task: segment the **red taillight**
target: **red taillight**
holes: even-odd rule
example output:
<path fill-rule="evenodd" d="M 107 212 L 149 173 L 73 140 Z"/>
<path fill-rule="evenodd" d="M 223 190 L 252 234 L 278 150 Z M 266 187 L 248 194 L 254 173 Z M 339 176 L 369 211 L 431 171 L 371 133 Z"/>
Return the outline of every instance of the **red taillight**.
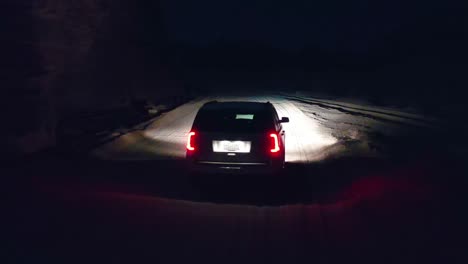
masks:
<path fill-rule="evenodd" d="M 195 135 L 195 131 L 194 133 L 193 131 L 188 134 L 187 146 L 186 144 L 186 146 L 187 150 L 192 151 L 196 150 L 195 149 L 194 145 L 193 144 L 193 139 Z"/>
<path fill-rule="evenodd" d="M 278 137 L 279 136 L 275 133 L 271 133 L 273 134 L 270 134 L 270 138 L 272 139 L 272 143 L 271 147 L 270 152 L 275 153 L 279 152 L 280 150 L 279 142 Z"/>

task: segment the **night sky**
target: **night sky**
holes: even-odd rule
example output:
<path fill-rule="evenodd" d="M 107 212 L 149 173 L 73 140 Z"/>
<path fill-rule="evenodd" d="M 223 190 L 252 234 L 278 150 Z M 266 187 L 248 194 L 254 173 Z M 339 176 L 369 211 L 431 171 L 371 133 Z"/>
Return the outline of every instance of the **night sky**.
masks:
<path fill-rule="evenodd" d="M 241 0 L 229 0 L 225 1 L 209 0 L 192 1 L 188 0 L 162 0 L 166 26 L 172 37 L 181 42 L 198 45 L 208 45 L 219 42 L 250 43 L 258 43 L 288 50 L 302 49 L 309 46 L 314 46 L 326 51 L 341 51 L 355 53 L 364 53 L 374 46 L 384 42 L 387 36 L 404 31 L 411 27 L 430 32 L 433 21 L 450 17 L 450 5 L 445 2 L 389 0 L 379 1 L 364 0 L 352 1 L 333 0 L 329 1 L 293 1 Z M 424 23 L 430 20 L 431 24 Z"/>
<path fill-rule="evenodd" d="M 467 3 L 455 0 L 442 1 L 410 0 L 384 0 L 380 1 L 366 0 L 346 1 L 342 0 L 308 1 L 228 0 L 224 1 L 210 0 L 161 0 L 163 23 L 172 46 L 181 47 L 172 50 L 172 60 L 186 68 L 195 69 L 197 73 L 190 74 L 198 78 L 198 70 L 206 68 L 217 72 L 208 75 L 210 80 L 214 78 L 224 78 L 229 82 L 239 79 L 240 73 L 245 71 L 248 82 L 254 79 L 271 79 L 270 72 L 275 72 L 274 76 L 284 72 L 287 77 L 303 86 L 311 77 L 335 80 L 342 78 L 352 78 L 358 80 L 355 85 L 365 92 L 379 93 L 376 87 L 391 94 L 401 93 L 406 95 L 412 89 L 415 98 L 428 91 L 442 93 L 447 89 L 446 83 L 448 79 L 456 83 L 447 87 L 457 92 L 465 81 L 460 73 L 466 69 L 468 34 Z M 234 72 L 236 77 L 220 77 L 219 72 Z M 265 76 L 258 75 L 252 72 L 266 72 Z M 298 72 L 308 73 L 297 77 Z M 346 89 L 348 84 L 339 89 Z"/>

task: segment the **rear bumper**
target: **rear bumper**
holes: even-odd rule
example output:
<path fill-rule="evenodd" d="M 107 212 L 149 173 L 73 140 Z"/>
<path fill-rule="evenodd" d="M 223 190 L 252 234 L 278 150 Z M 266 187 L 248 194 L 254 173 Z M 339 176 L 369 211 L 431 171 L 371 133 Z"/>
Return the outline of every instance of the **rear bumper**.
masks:
<path fill-rule="evenodd" d="M 282 166 L 271 163 L 238 163 L 222 162 L 200 161 L 195 161 L 187 160 L 188 170 L 193 173 L 206 174 L 273 174 L 278 172 L 281 170 Z"/>

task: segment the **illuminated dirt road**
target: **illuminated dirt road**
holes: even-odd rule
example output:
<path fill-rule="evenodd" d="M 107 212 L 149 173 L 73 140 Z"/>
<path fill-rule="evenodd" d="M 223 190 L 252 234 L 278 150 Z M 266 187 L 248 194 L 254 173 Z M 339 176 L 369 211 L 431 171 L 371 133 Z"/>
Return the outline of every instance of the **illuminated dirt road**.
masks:
<path fill-rule="evenodd" d="M 111 142 L 93 151 L 92 155 L 101 159 L 110 160 L 152 160 L 181 159 L 185 158 L 185 146 L 186 138 L 198 110 L 204 103 L 211 100 L 226 101 L 243 101 L 272 102 L 280 116 L 290 117 L 290 123 L 285 124 L 286 136 L 286 161 L 290 164 L 309 164 L 329 158 L 347 156 L 373 157 L 383 155 L 396 146 L 391 140 L 397 139 L 402 143 L 401 138 L 430 131 L 426 128 L 434 123 L 416 115 L 361 106 L 362 110 L 349 105 L 337 107 L 335 102 L 310 100 L 287 96 L 254 96 L 244 97 L 214 96 L 207 98 L 200 98 L 183 105 L 155 119 L 145 128 L 126 134 Z M 411 144 L 404 147 L 411 149 Z M 407 142 L 415 143 L 414 139 Z"/>
<path fill-rule="evenodd" d="M 387 170 L 388 166 L 395 167 L 394 162 L 406 161 L 408 157 L 421 157 L 427 153 L 426 147 L 435 147 L 436 141 L 430 145 L 426 143 L 430 138 L 443 138 L 432 134 L 437 130 L 436 123 L 416 115 L 393 110 L 373 108 L 365 106 L 318 100 L 308 101 L 310 99 L 291 96 L 216 96 L 201 98 L 192 101 L 156 118 L 143 127 L 121 136 L 113 141 L 94 150 L 91 155 L 109 166 L 130 166 L 121 172 L 127 180 L 122 186 L 128 188 L 133 184 L 155 196 L 187 200 L 273 204 L 304 203 L 334 199 L 336 193 L 359 178 Z M 223 176 L 217 178 L 225 187 L 215 188 L 215 193 L 206 199 L 193 192 L 193 187 L 184 170 L 185 147 L 187 135 L 190 130 L 197 111 L 204 103 L 211 100 L 226 101 L 243 101 L 272 102 L 281 117 L 290 117 L 290 122 L 285 124 L 286 136 L 286 177 L 279 182 L 269 181 L 259 181 L 257 185 L 241 183 L 237 186 L 227 182 Z M 230 198 L 222 199 L 228 189 L 234 190 Z"/>

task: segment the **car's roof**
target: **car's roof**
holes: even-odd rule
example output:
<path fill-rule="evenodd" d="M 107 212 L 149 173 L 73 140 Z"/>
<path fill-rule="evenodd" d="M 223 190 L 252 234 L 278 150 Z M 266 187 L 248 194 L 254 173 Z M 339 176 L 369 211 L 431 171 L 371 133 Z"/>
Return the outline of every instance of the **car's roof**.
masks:
<path fill-rule="evenodd" d="M 270 105 L 269 102 L 260 102 L 238 101 L 226 101 L 222 102 L 212 101 L 214 102 L 209 102 L 204 105 L 203 108 L 205 110 L 232 110 L 239 109 L 253 111 L 258 111 L 267 110 L 269 105 Z"/>

